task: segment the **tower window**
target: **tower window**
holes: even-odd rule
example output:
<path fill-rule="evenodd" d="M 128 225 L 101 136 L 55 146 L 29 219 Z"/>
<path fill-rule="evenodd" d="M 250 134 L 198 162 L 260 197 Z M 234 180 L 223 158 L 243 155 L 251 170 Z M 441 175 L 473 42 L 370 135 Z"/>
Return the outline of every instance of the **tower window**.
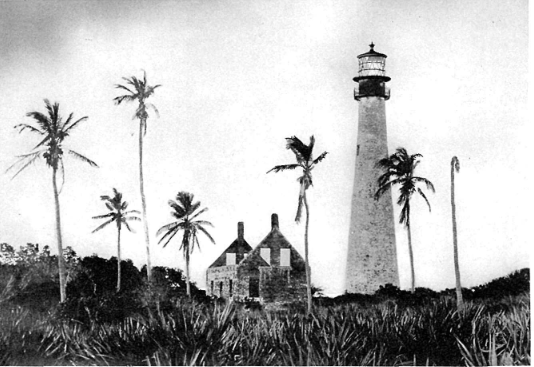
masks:
<path fill-rule="evenodd" d="M 359 143 L 357 146 L 357 157 L 359 155 L 360 147 Z"/>

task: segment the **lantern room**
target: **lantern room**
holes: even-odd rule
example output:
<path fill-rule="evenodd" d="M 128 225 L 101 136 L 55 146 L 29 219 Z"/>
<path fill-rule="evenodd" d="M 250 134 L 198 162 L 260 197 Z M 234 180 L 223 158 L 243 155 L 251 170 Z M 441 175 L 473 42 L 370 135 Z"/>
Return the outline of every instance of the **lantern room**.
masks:
<path fill-rule="evenodd" d="M 370 78 L 379 77 L 385 81 L 389 81 L 391 79 L 385 75 L 385 63 L 387 55 L 374 51 L 374 43 L 371 43 L 369 52 L 362 54 L 358 56 L 359 62 L 359 67 L 358 76 L 353 79 L 356 81 L 363 78 Z"/>
<path fill-rule="evenodd" d="M 371 42 L 369 51 L 358 56 L 359 66 L 358 75 L 352 79 L 359 84 L 354 91 L 355 100 L 359 100 L 363 97 L 382 97 L 389 100 L 390 93 L 389 88 L 384 84 L 390 80 L 390 77 L 386 76 L 385 69 L 385 63 L 387 56 L 374 50 L 375 45 Z"/>

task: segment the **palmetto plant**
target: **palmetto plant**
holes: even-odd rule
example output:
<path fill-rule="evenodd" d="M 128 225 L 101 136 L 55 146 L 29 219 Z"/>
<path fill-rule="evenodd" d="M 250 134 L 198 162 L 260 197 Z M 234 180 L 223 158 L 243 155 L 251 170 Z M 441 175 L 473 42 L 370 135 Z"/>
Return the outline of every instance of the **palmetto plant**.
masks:
<path fill-rule="evenodd" d="M 288 170 L 293 170 L 298 168 L 302 168 L 302 175 L 298 179 L 300 186 L 297 210 L 295 221 L 300 222 L 302 214 L 302 208 L 304 204 L 306 211 L 305 238 L 305 257 L 306 269 L 307 289 L 308 313 L 311 313 L 312 307 L 311 280 L 309 262 L 308 236 L 309 224 L 309 208 L 306 195 L 306 191 L 312 184 L 312 171 L 318 163 L 322 161 L 328 153 L 323 151 L 316 159 L 313 159 L 313 150 L 315 142 L 314 136 L 311 136 L 309 145 L 305 144 L 295 136 L 286 139 L 287 143 L 285 147 L 294 153 L 297 163 L 276 166 L 267 172 L 268 173 L 272 171 L 277 172 Z"/>
<path fill-rule="evenodd" d="M 456 217 L 455 192 L 455 188 L 454 181 L 455 171 L 459 173 L 460 167 L 460 163 L 457 157 L 455 155 L 451 161 L 451 196 L 452 218 L 453 239 L 454 257 L 455 274 L 456 284 L 457 306 L 459 310 L 462 307 L 463 303 L 460 274 L 458 254 L 457 230 Z"/>
<path fill-rule="evenodd" d="M 139 79 L 134 76 L 127 78 L 122 78 L 126 81 L 126 85 L 117 84 L 116 88 L 121 89 L 129 93 L 113 98 L 117 106 L 123 102 L 131 102 L 138 101 L 139 104 L 133 118 L 137 118 L 140 122 L 139 129 L 139 165 L 140 189 L 142 208 L 142 213 L 144 229 L 147 257 L 147 276 L 149 281 L 152 279 L 151 272 L 150 248 L 149 231 L 146 210 L 146 200 L 144 190 L 143 163 L 143 137 L 146 133 L 147 128 L 148 110 L 150 108 L 154 110 L 158 115 L 158 111 L 154 105 L 146 101 L 160 85 L 151 86 L 147 84 L 146 75 L 144 71 L 143 79 Z"/>
<path fill-rule="evenodd" d="M 93 230 L 92 233 L 99 231 L 111 223 L 115 222 L 117 229 L 117 260 L 118 264 L 117 277 L 117 285 L 116 289 L 119 293 L 121 285 L 121 230 L 123 224 L 129 231 L 133 232 L 128 223 L 130 221 L 140 221 L 141 219 L 135 215 L 141 213 L 136 210 L 127 210 L 128 206 L 127 202 L 122 200 L 122 194 L 113 187 L 113 196 L 109 196 L 105 195 L 100 197 L 105 204 L 109 212 L 106 214 L 95 216 L 92 219 L 106 219 L 106 221 Z"/>
<path fill-rule="evenodd" d="M 96 167 L 96 163 L 81 154 L 69 149 L 64 148 L 63 144 L 64 140 L 68 137 L 73 129 L 88 118 L 87 116 L 74 120 L 72 112 L 65 121 L 60 115 L 58 102 L 51 104 L 48 99 L 44 99 L 47 113 L 35 112 L 26 113 L 28 117 L 32 117 L 36 121 L 36 126 L 28 124 L 19 124 L 14 127 L 19 130 L 19 133 L 28 130 L 39 135 L 41 139 L 39 143 L 33 148 L 32 152 L 18 156 L 19 160 L 9 167 L 8 171 L 15 168 L 16 172 L 13 178 L 29 166 L 40 158 L 44 159 L 47 166 L 52 167 L 52 180 L 55 205 L 56 229 L 58 252 L 58 261 L 60 288 L 60 301 L 65 303 L 66 297 L 66 276 L 65 261 L 62 255 L 63 251 L 59 195 L 63 186 L 64 180 L 64 167 L 63 158 L 65 152 L 77 159 Z M 59 170 L 61 174 L 61 186 L 58 190 L 57 175 Z"/>
<path fill-rule="evenodd" d="M 396 203 L 402 207 L 400 215 L 400 223 L 405 225 L 407 230 L 411 271 L 411 291 L 414 292 L 415 288 L 415 277 L 413 251 L 412 246 L 410 214 L 411 214 L 411 201 L 413 194 L 417 193 L 424 199 L 428 206 L 430 212 L 431 206 L 425 194 L 418 185 L 422 183 L 433 192 L 435 192 L 434 185 L 427 179 L 422 177 L 414 176 L 415 170 L 420 162 L 421 154 L 409 155 L 405 148 L 398 148 L 394 154 L 377 162 L 377 166 L 385 172 L 378 178 L 378 189 L 375 194 L 375 200 L 379 200 L 382 195 L 394 186 L 398 186 L 400 194 Z"/>
<path fill-rule="evenodd" d="M 161 227 L 157 232 L 157 236 L 163 235 L 158 242 L 163 244 L 165 248 L 175 235 L 182 231 L 183 233 L 180 249 L 183 253 L 186 263 L 187 296 L 191 297 L 190 286 L 190 278 L 189 267 L 190 255 L 193 251 L 195 245 L 200 249 L 198 237 L 199 233 L 203 233 L 214 245 L 216 243 L 204 226 L 213 226 L 210 222 L 197 219 L 200 215 L 208 210 L 208 208 L 199 209 L 201 205 L 200 201 L 194 202 L 194 195 L 187 192 L 179 192 L 176 197 L 176 201 L 170 200 L 168 205 L 172 208 L 171 215 L 177 220 Z"/>

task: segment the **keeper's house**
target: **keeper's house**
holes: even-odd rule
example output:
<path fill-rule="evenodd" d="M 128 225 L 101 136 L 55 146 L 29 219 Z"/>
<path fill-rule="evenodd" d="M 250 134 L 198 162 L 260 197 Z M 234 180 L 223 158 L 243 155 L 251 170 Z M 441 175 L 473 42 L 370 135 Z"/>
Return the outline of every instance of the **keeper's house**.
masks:
<path fill-rule="evenodd" d="M 305 299 L 306 295 L 306 284 L 305 261 L 280 232 L 277 213 L 271 215 L 271 230 L 263 240 L 253 249 L 244 238 L 244 222 L 238 222 L 238 237 L 217 259 L 207 270 L 206 278 L 207 294 L 218 297 L 237 300 L 252 299 L 262 302 L 290 302 Z"/>

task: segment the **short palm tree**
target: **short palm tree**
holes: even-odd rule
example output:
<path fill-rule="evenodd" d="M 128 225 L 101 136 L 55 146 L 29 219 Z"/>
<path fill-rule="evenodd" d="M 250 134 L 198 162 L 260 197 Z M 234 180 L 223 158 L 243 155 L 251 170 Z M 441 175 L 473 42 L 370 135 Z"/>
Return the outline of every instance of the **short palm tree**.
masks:
<path fill-rule="evenodd" d="M 64 139 L 69 136 L 72 130 L 88 118 L 87 116 L 74 120 L 72 112 L 64 122 L 59 113 L 59 103 L 51 104 L 48 99 L 44 99 L 47 113 L 35 112 L 26 113 L 28 117 L 32 117 L 35 121 L 37 125 L 23 124 L 19 124 L 14 127 L 19 129 L 19 133 L 28 130 L 41 136 L 40 141 L 30 153 L 18 156 L 19 160 L 9 167 L 8 170 L 15 169 L 17 170 L 13 177 L 14 178 L 22 171 L 40 158 L 44 159 L 46 164 L 52 169 L 52 180 L 55 205 L 56 230 L 58 250 L 58 261 L 60 288 L 60 301 L 65 303 L 66 297 L 66 275 L 65 260 L 62 254 L 64 254 L 62 240 L 60 206 L 59 197 L 64 181 L 64 167 L 63 158 L 65 151 L 73 157 L 91 165 L 97 167 L 96 163 L 81 154 L 69 149 L 65 149 L 63 146 Z M 58 190 L 58 182 L 57 180 L 58 170 L 61 175 L 61 186 Z"/>
<path fill-rule="evenodd" d="M 158 115 L 158 111 L 154 105 L 146 101 L 160 85 L 148 86 L 146 78 L 146 71 L 142 80 L 133 76 L 129 78 L 122 78 L 126 81 L 126 85 L 117 84 L 116 88 L 124 90 L 129 93 L 114 98 L 115 103 L 118 105 L 125 101 L 128 102 L 138 101 L 139 105 L 133 118 L 137 118 L 140 122 L 139 129 L 139 176 L 142 211 L 147 257 L 147 275 L 149 282 L 151 279 L 151 271 L 150 248 L 149 231 L 146 210 L 146 201 L 144 189 L 143 164 L 143 137 L 146 133 L 147 128 L 148 110 L 150 108 L 154 110 Z"/>
<path fill-rule="evenodd" d="M 189 261 L 195 245 L 200 249 L 198 238 L 198 234 L 202 233 L 214 244 L 216 243 L 204 226 L 213 226 L 210 222 L 197 219 L 200 215 L 208 210 L 208 208 L 199 209 L 201 205 L 200 201 L 194 202 L 194 195 L 187 192 L 179 192 L 176 197 L 176 201 L 170 200 L 168 205 L 172 208 L 171 215 L 177 220 L 161 227 L 157 232 L 157 236 L 163 235 L 158 242 L 165 247 L 178 232 L 183 231 L 182 241 L 179 249 L 182 251 L 186 262 L 186 283 L 188 297 L 191 297 L 190 282 Z"/>
<path fill-rule="evenodd" d="M 128 204 L 127 202 L 122 200 L 122 194 L 113 187 L 113 195 L 112 197 L 105 195 L 100 197 L 105 204 L 109 212 L 105 214 L 93 217 L 93 219 L 105 219 L 107 220 L 91 232 L 94 233 L 102 229 L 115 221 L 117 228 L 117 260 L 118 264 L 117 277 L 117 282 L 116 291 L 119 292 L 121 287 L 121 231 L 123 223 L 130 233 L 132 230 L 127 222 L 132 221 L 138 221 L 142 220 L 135 214 L 140 214 L 140 212 L 136 210 L 127 210 Z"/>
<path fill-rule="evenodd" d="M 382 195 L 394 186 L 398 186 L 400 192 L 397 204 L 402 206 L 400 217 L 400 223 L 406 226 L 408 237 L 409 252 L 411 268 L 411 292 L 415 291 L 415 277 L 413 251 L 412 246 L 410 214 L 411 207 L 410 205 L 413 194 L 417 192 L 424 199 L 431 211 L 430 204 L 425 194 L 417 184 L 424 183 L 432 192 L 436 192 L 434 186 L 428 179 L 422 177 L 414 176 L 415 169 L 420 162 L 421 154 L 409 155 L 404 148 L 398 148 L 394 154 L 377 162 L 377 166 L 385 172 L 378 178 L 378 189 L 375 194 L 375 200 L 379 200 Z"/>
<path fill-rule="evenodd" d="M 456 215 L 455 194 L 454 175 L 454 171 L 459 172 L 460 168 L 460 164 L 458 159 L 455 155 L 451 161 L 451 195 L 452 217 L 453 240 L 454 256 L 455 276 L 456 280 L 456 284 L 457 306 L 459 310 L 463 304 L 463 298 L 462 294 L 460 274 L 458 254 L 457 232 Z"/>
<path fill-rule="evenodd" d="M 267 172 L 268 173 L 272 171 L 277 172 L 288 170 L 293 170 L 298 168 L 302 168 L 302 175 L 298 179 L 300 186 L 297 210 L 295 220 L 298 224 L 301 220 L 303 204 L 306 210 L 305 239 L 305 257 L 306 269 L 307 289 L 308 311 L 309 315 L 312 311 L 311 278 L 309 262 L 308 236 L 309 226 L 309 208 L 306 195 L 306 191 L 312 184 L 312 171 L 318 163 L 322 161 L 328 153 L 324 152 L 315 159 L 313 159 L 313 150 L 315 142 L 314 136 L 311 136 L 309 145 L 305 144 L 295 136 L 286 139 L 286 148 L 291 150 L 294 153 L 297 163 L 276 166 Z"/>

